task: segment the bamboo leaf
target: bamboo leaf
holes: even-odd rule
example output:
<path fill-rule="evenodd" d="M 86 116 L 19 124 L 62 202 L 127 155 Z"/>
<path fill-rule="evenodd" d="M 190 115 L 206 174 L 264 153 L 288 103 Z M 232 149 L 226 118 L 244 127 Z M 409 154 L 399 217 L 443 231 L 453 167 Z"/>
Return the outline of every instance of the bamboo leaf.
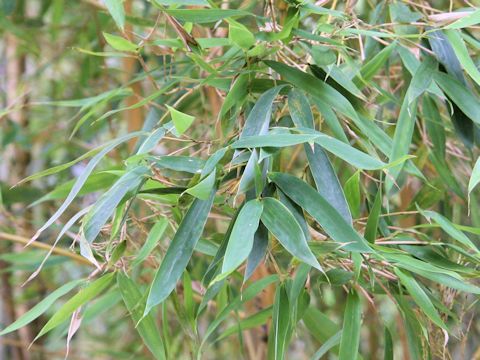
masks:
<path fill-rule="evenodd" d="M 263 209 L 263 203 L 258 200 L 249 200 L 242 208 L 235 221 L 228 243 L 224 257 L 222 268 L 222 274 L 228 274 L 236 269 L 241 263 L 247 259 L 253 248 L 255 234 L 258 228 Z"/>
<path fill-rule="evenodd" d="M 426 294 L 413 277 L 406 273 L 405 273 L 398 269 L 394 269 L 395 273 L 399 278 L 401 282 L 406 288 L 408 292 L 412 297 L 417 304 L 430 319 L 434 323 L 438 326 L 446 330 L 448 329 L 440 317 L 437 311 Z"/>
<path fill-rule="evenodd" d="M 289 252 L 294 256 L 306 263 L 316 268 L 321 271 L 323 271 L 317 260 L 309 248 L 302 229 L 293 215 L 284 204 L 273 198 L 268 197 L 263 199 L 263 212 L 261 218 L 262 222 L 268 229 L 278 240 L 285 248 Z"/>
<path fill-rule="evenodd" d="M 357 359 L 360 340 L 361 318 L 361 305 L 359 297 L 355 290 L 351 290 L 347 296 L 347 301 L 344 315 L 343 326 L 340 344 L 339 357 L 340 360 L 353 360 Z"/>
<path fill-rule="evenodd" d="M 125 305 L 131 316 L 134 323 L 137 324 L 136 328 L 145 344 L 157 360 L 166 359 L 164 346 L 161 335 L 158 329 L 152 314 L 150 314 L 142 318 L 142 312 L 145 301 L 135 282 L 119 271 L 117 274 L 117 283 L 121 293 Z"/>
<path fill-rule="evenodd" d="M 63 296 L 72 290 L 76 287 L 84 282 L 82 278 L 81 280 L 74 280 L 64 284 L 54 291 L 47 296 L 28 311 L 22 315 L 15 321 L 0 332 L 0 336 L 3 336 L 7 334 L 17 330 L 27 325 L 39 317 L 47 311 L 54 303 L 57 299 Z"/>
<path fill-rule="evenodd" d="M 124 8 L 122 0 L 105 0 L 104 3 L 119 29 L 123 31 L 124 30 L 125 20 L 125 15 Z"/>
<path fill-rule="evenodd" d="M 173 290 L 187 265 L 193 252 L 193 250 L 201 235 L 214 200 L 216 190 L 213 189 L 208 200 L 195 199 L 182 221 L 169 247 L 152 283 L 148 296 L 143 317 L 147 316 L 152 308 L 165 300 Z"/>
<path fill-rule="evenodd" d="M 94 281 L 71 298 L 53 315 L 40 331 L 34 340 L 34 341 L 69 319 L 70 316 L 80 307 L 97 296 L 109 286 L 113 279 L 114 273 L 109 273 L 99 278 Z"/>
<path fill-rule="evenodd" d="M 279 173 L 270 173 L 269 177 L 286 195 L 312 216 L 332 239 L 343 244 L 345 250 L 359 252 L 371 252 L 372 250 L 368 245 L 365 239 L 358 234 L 344 219 L 333 206 L 329 204 L 320 194 L 307 184 L 299 179 L 291 175 Z"/>

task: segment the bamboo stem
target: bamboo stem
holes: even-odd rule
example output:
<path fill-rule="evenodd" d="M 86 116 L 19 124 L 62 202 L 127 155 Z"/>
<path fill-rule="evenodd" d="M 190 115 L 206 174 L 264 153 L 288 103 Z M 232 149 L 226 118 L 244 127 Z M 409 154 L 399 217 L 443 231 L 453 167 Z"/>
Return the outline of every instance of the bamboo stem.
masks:
<path fill-rule="evenodd" d="M 79 263 L 86 264 L 93 266 L 91 262 L 85 258 L 81 256 L 63 249 L 53 248 L 52 252 L 57 255 L 68 257 L 75 261 Z M 18 235 L 8 234 L 9 233 L 0 232 L 0 240 L 6 240 L 25 245 L 29 242 L 29 239 Z M 30 244 L 29 246 L 35 247 L 46 251 L 50 251 L 52 247 L 50 245 L 43 243 L 37 241 Z"/>

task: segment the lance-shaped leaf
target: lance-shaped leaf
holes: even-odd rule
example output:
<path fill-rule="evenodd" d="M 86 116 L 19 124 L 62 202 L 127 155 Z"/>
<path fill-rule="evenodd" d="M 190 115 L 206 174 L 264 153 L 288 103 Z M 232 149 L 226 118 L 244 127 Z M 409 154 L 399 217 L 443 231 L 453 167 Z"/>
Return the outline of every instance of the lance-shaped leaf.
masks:
<path fill-rule="evenodd" d="M 360 341 L 361 319 L 361 305 L 359 297 L 355 290 L 351 290 L 348 295 L 344 316 L 341 340 L 340 343 L 339 360 L 356 360 L 358 357 L 358 350 Z"/>
<path fill-rule="evenodd" d="M 186 172 L 195 174 L 196 173 L 200 173 L 205 165 L 205 161 L 199 158 L 194 157 L 182 156 L 173 156 L 165 155 L 167 156 L 153 157 L 154 165 L 163 168 L 170 169 L 170 170 Z"/>
<path fill-rule="evenodd" d="M 309 164 L 311 173 L 318 191 L 328 201 L 340 212 L 347 222 L 352 223 L 352 218 L 345 197 L 342 187 L 328 157 L 320 146 L 316 144 L 312 148 L 309 144 L 305 144 L 304 148 Z M 314 128 L 314 121 L 309 102 L 305 95 L 300 90 L 292 89 L 288 95 L 288 104 L 290 113 L 293 121 L 297 127 Z"/>
<path fill-rule="evenodd" d="M 216 170 L 214 169 L 209 175 L 194 186 L 186 190 L 186 192 L 195 197 L 202 200 L 207 200 L 215 184 L 216 176 Z"/>
<path fill-rule="evenodd" d="M 291 332 L 290 316 L 289 311 L 289 301 L 284 283 L 276 289 L 276 290 L 273 308 L 272 324 L 270 334 L 268 338 L 268 359 L 277 360 L 284 360 L 288 347 L 288 343 Z"/>
<path fill-rule="evenodd" d="M 435 221 L 446 233 L 459 242 L 477 253 L 479 253 L 478 249 L 473 243 L 463 232 L 459 230 L 446 218 L 440 214 L 436 212 L 428 210 L 423 210 L 417 207 L 420 212 L 423 216 L 429 220 L 431 219 Z"/>
<path fill-rule="evenodd" d="M 144 181 L 145 177 L 151 170 L 147 167 L 142 165 L 134 168 L 127 172 L 105 193 L 101 197 L 94 205 L 85 217 L 83 223 L 83 233 L 88 243 L 92 243 L 108 220 L 113 214 L 116 208 L 128 192 L 138 188 L 139 185 Z"/>
<path fill-rule="evenodd" d="M 146 259 L 147 257 L 153 250 L 163 235 L 168 226 L 168 222 L 167 218 L 163 218 L 157 221 L 148 234 L 147 238 L 143 246 L 138 252 L 136 257 L 132 264 L 132 268 L 138 265 Z"/>
<path fill-rule="evenodd" d="M 423 313 L 429 317 L 432 322 L 443 329 L 448 330 L 448 329 L 440 317 L 437 311 L 427 295 L 413 277 L 407 273 L 402 271 L 397 268 L 394 268 L 395 274 L 399 277 L 400 281 L 405 287 L 410 295 L 414 300 L 417 305 L 422 309 Z"/>
<path fill-rule="evenodd" d="M 177 130 L 178 134 L 183 134 L 192 124 L 195 119 L 195 117 L 184 113 L 179 111 L 168 105 L 166 105 L 168 109 L 170 112 L 172 120 L 176 130 Z"/>
<path fill-rule="evenodd" d="M 322 268 L 308 246 L 308 244 L 302 229 L 293 215 L 288 209 L 288 208 L 275 198 L 268 197 L 263 199 L 264 206 L 261 218 L 262 222 L 268 229 L 278 240 L 282 244 L 284 248 L 294 256 L 306 263 L 322 271 Z"/>
<path fill-rule="evenodd" d="M 268 129 L 269 123 L 271 118 L 273 101 L 274 101 L 278 94 L 286 85 L 281 85 L 273 88 L 267 91 L 259 98 L 250 112 L 248 116 L 242 131 L 240 138 L 249 136 L 265 134 Z"/>
<path fill-rule="evenodd" d="M 47 296 L 28 311 L 22 315 L 14 322 L 1 331 L 0 332 L 0 336 L 2 336 L 17 330 L 25 326 L 33 321 L 39 317 L 49 309 L 53 305 L 56 300 L 66 294 L 79 285 L 85 281 L 82 279 L 69 282 L 61 286 Z"/>
<path fill-rule="evenodd" d="M 124 30 L 125 20 L 125 14 L 123 2 L 122 0 L 105 0 L 104 3 L 119 29 L 123 31 Z"/>
<path fill-rule="evenodd" d="M 195 199 L 182 221 L 168 249 L 156 274 L 150 289 L 144 313 L 144 317 L 149 313 L 152 308 L 165 300 L 172 292 L 186 267 L 191 257 L 196 244 L 202 233 L 215 197 L 216 189 L 214 188 L 211 192 L 209 199 L 205 200 Z"/>
<path fill-rule="evenodd" d="M 360 169 L 370 170 L 381 169 L 387 165 L 383 162 L 334 138 L 324 134 L 307 129 L 301 130 L 309 133 L 301 134 L 273 134 L 257 136 L 251 136 L 238 140 L 232 144 L 232 148 L 248 148 L 271 147 L 286 147 L 309 142 L 314 142 L 318 144 L 326 150 L 334 154 L 347 162 Z"/>
<path fill-rule="evenodd" d="M 224 257 L 222 268 L 222 274 L 228 274 L 235 270 L 243 261 L 247 259 L 253 247 L 254 240 L 254 236 L 258 228 L 263 209 L 263 203 L 258 200 L 249 200 L 242 208 L 235 221 L 228 243 Z"/>
<path fill-rule="evenodd" d="M 468 185 L 468 191 L 469 195 L 478 184 L 480 181 L 480 156 L 476 161 L 474 167 L 472 171 Z"/>
<path fill-rule="evenodd" d="M 450 29 L 452 30 L 446 30 L 445 33 L 458 59 L 462 66 L 465 70 L 472 78 L 480 86 L 480 73 L 476 65 L 473 61 L 468 52 L 468 50 L 458 30 Z"/>
<path fill-rule="evenodd" d="M 244 279 L 244 284 L 248 280 L 265 257 L 267 251 L 268 243 L 268 229 L 261 223 L 260 223 L 254 237 L 254 240 L 252 248 L 247 260 L 247 265 L 245 270 Z"/>
<path fill-rule="evenodd" d="M 142 319 L 142 311 L 145 301 L 140 291 L 134 281 L 133 281 L 121 272 L 117 272 L 117 283 L 121 293 L 124 303 L 130 314 L 138 332 L 145 344 L 156 359 L 161 360 L 166 359 L 164 346 L 161 335 L 155 322 L 155 319 L 151 313 Z"/>
<path fill-rule="evenodd" d="M 170 15 L 181 21 L 186 22 L 190 22 L 195 24 L 199 24 L 215 22 L 224 19 L 228 17 L 241 17 L 249 15 L 254 15 L 246 11 L 235 9 L 169 9 L 161 9 Z M 182 5 L 185 2 L 181 2 Z"/>
<path fill-rule="evenodd" d="M 470 90 L 461 83 L 451 76 L 440 72 L 435 72 L 434 78 L 437 83 L 440 87 L 457 106 L 473 121 L 477 124 L 480 124 L 480 104 L 478 98 L 475 97 Z"/>
<path fill-rule="evenodd" d="M 270 275 L 259 280 L 253 283 L 244 291 L 228 303 L 226 307 L 222 309 L 216 318 L 209 324 L 201 343 L 199 349 L 199 353 L 206 344 L 206 343 L 209 338 L 218 327 L 227 317 L 231 312 L 237 310 L 241 305 L 255 297 L 256 295 L 268 286 L 277 282 L 279 277 L 276 275 Z"/>
<path fill-rule="evenodd" d="M 37 335 L 34 341 L 45 334 L 69 319 L 70 317 L 78 308 L 94 298 L 109 286 L 113 279 L 114 273 L 108 273 L 94 281 L 71 298 L 54 314 Z"/>
<path fill-rule="evenodd" d="M 143 134 L 142 132 L 136 132 L 134 133 L 128 134 L 112 141 L 91 159 L 83 171 L 78 177 L 76 181 L 62 205 L 60 207 L 49 219 L 35 234 L 30 241 L 31 242 L 35 241 L 43 231 L 53 224 L 63 213 L 71 203 L 80 191 L 95 167 L 106 154 L 120 144 L 128 140 Z M 61 166 L 68 166 L 73 165 L 70 163 Z M 44 171 L 43 175 L 47 175 Z M 33 179 L 34 177 L 29 178 Z"/>
<path fill-rule="evenodd" d="M 368 245 L 367 241 L 356 232 L 345 220 L 334 207 L 327 202 L 321 195 L 305 182 L 291 175 L 282 173 L 270 173 L 269 178 L 291 199 L 311 215 L 322 227 L 331 238 L 336 241 L 345 244 L 344 249 L 349 251 L 364 252 L 372 252 L 372 250 Z"/>
<path fill-rule="evenodd" d="M 395 130 L 392 148 L 389 158 L 390 162 L 393 162 L 400 159 L 404 156 L 408 154 L 415 126 L 416 110 L 417 99 L 413 99 L 413 104 L 409 106 L 408 99 L 408 95 L 404 100 L 402 105 Z M 385 182 L 386 194 L 389 194 L 393 186 L 394 182 L 398 177 L 403 167 L 404 162 L 389 169 L 390 176 L 387 177 Z"/>
<path fill-rule="evenodd" d="M 106 41 L 110 46 L 116 50 L 120 51 L 133 52 L 137 52 L 138 48 L 139 47 L 135 44 L 124 38 L 120 36 L 115 35 L 106 33 L 104 31 L 103 35 Z"/>
<path fill-rule="evenodd" d="M 445 27 L 447 29 L 459 29 L 468 27 L 476 25 L 480 22 L 480 9 L 477 10 L 473 11 L 472 11 L 465 16 L 462 17 L 456 21 L 450 24 Z"/>

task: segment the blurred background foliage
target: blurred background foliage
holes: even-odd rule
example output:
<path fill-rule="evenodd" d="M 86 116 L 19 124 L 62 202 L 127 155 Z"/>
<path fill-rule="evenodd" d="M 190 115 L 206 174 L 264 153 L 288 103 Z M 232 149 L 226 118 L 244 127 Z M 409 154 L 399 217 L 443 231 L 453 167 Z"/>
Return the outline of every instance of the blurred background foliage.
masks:
<path fill-rule="evenodd" d="M 0 359 L 80 359 L 361 359 L 480 359 L 478 311 L 480 208 L 475 187 L 480 180 L 478 149 L 480 116 L 478 55 L 480 12 L 475 1 L 199 0 L 0 0 L 0 94 L 2 103 L 0 141 L 0 307 Z"/>

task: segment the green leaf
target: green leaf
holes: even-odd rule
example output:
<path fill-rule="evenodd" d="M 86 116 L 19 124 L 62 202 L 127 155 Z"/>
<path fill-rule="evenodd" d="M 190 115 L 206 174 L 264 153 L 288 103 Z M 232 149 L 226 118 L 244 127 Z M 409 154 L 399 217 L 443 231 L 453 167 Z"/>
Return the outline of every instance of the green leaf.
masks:
<path fill-rule="evenodd" d="M 145 302 L 142 294 L 133 280 L 130 279 L 120 271 L 117 274 L 117 283 L 121 293 L 125 305 L 131 316 L 133 321 L 136 325 L 137 330 L 145 344 L 156 359 L 161 360 L 166 359 L 164 346 L 161 335 L 156 325 L 154 316 L 150 314 L 142 318 L 142 312 Z"/>
<path fill-rule="evenodd" d="M 171 114 L 172 120 L 177 131 L 179 135 L 183 134 L 192 124 L 195 119 L 195 117 L 181 112 L 168 105 L 166 105 Z"/>
<path fill-rule="evenodd" d="M 272 106 L 275 99 L 279 93 L 286 85 L 281 85 L 273 88 L 267 91 L 261 95 L 250 112 L 246 120 L 239 139 L 250 136 L 259 135 L 263 135 L 267 132 L 268 128 L 271 118 L 272 110 Z"/>
<path fill-rule="evenodd" d="M 437 311 L 427 295 L 420 286 L 411 275 L 396 268 L 394 268 L 394 273 L 398 276 L 400 280 L 419 307 L 422 309 L 423 313 L 429 317 L 432 322 L 443 329 L 448 330 L 446 326 L 440 317 Z"/>
<path fill-rule="evenodd" d="M 379 187 L 375 196 L 375 199 L 370 211 L 365 229 L 365 233 L 364 236 L 366 240 L 370 243 L 374 243 L 377 235 L 377 231 L 379 223 L 381 210 L 382 206 L 382 194 L 381 187 Z"/>
<path fill-rule="evenodd" d="M 92 300 L 108 287 L 111 283 L 115 273 L 109 273 L 99 278 L 94 281 L 71 298 L 53 315 L 40 331 L 38 335 L 35 337 L 34 341 L 47 333 L 64 322 L 81 306 Z"/>
<path fill-rule="evenodd" d="M 469 195 L 478 184 L 480 181 L 480 156 L 476 161 L 473 169 L 471 175 L 468 185 L 468 191 Z"/>
<path fill-rule="evenodd" d="M 138 252 L 136 257 L 132 264 L 132 267 L 135 267 L 142 263 L 153 250 L 162 237 L 164 233 L 168 226 L 168 218 L 162 218 L 157 221 L 148 234 L 147 238 L 143 246 Z"/>
<path fill-rule="evenodd" d="M 265 257 L 267 252 L 268 242 L 268 230 L 261 222 L 255 234 L 252 249 L 248 257 L 244 277 L 244 284 L 248 280 Z"/>
<path fill-rule="evenodd" d="M 243 206 L 238 215 L 229 238 L 222 266 L 222 274 L 228 274 L 235 270 L 241 263 L 247 259 L 253 247 L 255 234 L 258 228 L 263 209 L 263 203 L 258 200 L 250 200 Z"/>
<path fill-rule="evenodd" d="M 80 191 L 95 167 L 105 155 L 121 143 L 143 134 L 142 132 L 135 132 L 120 137 L 108 143 L 92 158 L 82 172 L 77 178 L 66 199 L 53 215 L 49 219 L 35 234 L 30 241 L 31 242 L 35 241 L 43 231 L 53 224 L 63 213 L 72 202 L 76 196 Z M 25 179 L 24 181 L 30 180 L 56 172 L 67 168 L 79 160 L 78 158 L 75 162 L 71 162 L 49 170 L 50 172 L 45 171 Z"/>
<path fill-rule="evenodd" d="M 448 219 L 436 212 L 428 210 L 423 210 L 419 208 L 418 209 L 420 212 L 426 219 L 430 221 L 430 219 L 434 220 L 446 233 L 459 242 L 468 248 L 469 248 L 477 253 L 479 253 L 478 249 L 468 237 L 461 231 L 456 228 Z"/>
<path fill-rule="evenodd" d="M 243 49 L 248 49 L 255 43 L 255 39 L 254 35 L 250 32 L 248 28 L 242 24 L 232 20 L 229 20 L 229 39 L 234 43 Z"/>
<path fill-rule="evenodd" d="M 365 239 L 358 234 L 345 220 L 332 205 L 331 205 L 316 191 L 309 185 L 297 178 L 291 175 L 280 173 L 270 173 L 269 177 L 285 194 L 313 217 L 333 240 L 345 244 L 344 249 L 348 251 L 363 252 L 372 252 L 372 251 Z"/>
<path fill-rule="evenodd" d="M 125 14 L 124 10 L 123 1 L 121 0 L 105 0 L 104 3 L 119 29 L 123 31 L 124 30 L 125 20 Z"/>
<path fill-rule="evenodd" d="M 206 331 L 204 337 L 201 342 L 199 349 L 199 353 L 201 352 L 209 338 L 222 322 L 230 315 L 232 311 L 236 310 L 243 304 L 248 301 L 252 299 L 259 293 L 264 289 L 271 284 L 278 282 L 278 275 L 270 275 L 259 280 L 253 283 L 245 290 L 231 301 L 220 312 L 214 320 L 210 322 Z"/>
<path fill-rule="evenodd" d="M 431 85 L 434 71 L 436 70 L 434 58 L 428 55 L 420 64 L 414 74 L 408 89 L 407 92 L 408 101 L 408 105 L 411 106 L 411 104 L 416 104 L 417 98 L 421 96 Z"/>
<path fill-rule="evenodd" d="M 361 315 L 362 311 L 359 296 L 355 290 L 351 290 L 347 296 L 346 308 L 345 308 L 342 333 L 340 344 L 339 360 L 353 360 L 357 359 L 360 340 L 361 322 Z"/>
<path fill-rule="evenodd" d="M 174 289 L 189 261 L 195 246 L 201 235 L 214 200 L 216 189 L 213 189 L 208 200 L 195 199 L 183 219 L 170 245 L 156 274 L 150 289 L 144 313 L 144 317 L 150 312 L 152 308 L 165 300 Z"/>
<path fill-rule="evenodd" d="M 257 328 L 262 325 L 267 323 L 267 322 L 272 316 L 272 308 L 271 306 L 261 310 L 250 316 L 239 321 L 238 324 L 233 325 L 220 333 L 216 341 L 220 341 L 232 335 L 241 331 L 253 328 Z"/>
<path fill-rule="evenodd" d="M 434 75 L 434 79 L 440 87 L 446 94 L 471 120 L 477 124 L 480 124 L 480 104 L 478 100 L 467 87 L 451 76 L 437 71 Z"/>
<path fill-rule="evenodd" d="M 410 107 L 406 96 L 402 104 L 395 131 L 391 152 L 388 161 L 393 162 L 407 155 L 408 155 L 415 126 L 417 102 L 417 99 L 413 99 L 414 102 Z M 402 163 L 389 169 L 389 175 L 386 179 L 385 184 L 385 194 L 389 195 L 394 183 L 397 179 L 403 167 L 404 163 Z"/>
<path fill-rule="evenodd" d="M 276 290 L 273 308 L 273 312 L 271 330 L 268 340 L 268 360 L 283 360 L 288 349 L 288 341 L 290 330 L 289 302 L 284 283 L 276 289 Z"/>
<path fill-rule="evenodd" d="M 139 51 L 138 50 L 138 46 L 122 37 L 115 35 L 110 34 L 103 32 L 103 35 L 107 43 L 113 48 L 118 51 L 135 52 Z"/>
<path fill-rule="evenodd" d="M 205 165 L 205 161 L 199 158 L 186 156 L 179 156 L 170 155 L 166 156 L 162 156 L 153 158 L 155 165 L 159 167 L 173 170 L 177 171 L 186 172 L 194 174 L 202 172 L 202 170 Z"/>
<path fill-rule="evenodd" d="M 268 229 L 278 240 L 288 252 L 302 261 L 316 268 L 321 271 L 323 271 L 318 261 L 309 248 L 307 241 L 301 227 L 293 215 L 288 209 L 288 208 L 279 201 L 271 197 L 267 197 L 263 199 L 264 206 L 261 218 L 262 222 Z"/>
<path fill-rule="evenodd" d="M 357 77 L 353 80 L 355 85 L 361 90 L 373 77 L 379 70 L 380 68 L 384 66 L 387 61 L 390 57 L 393 51 L 397 46 L 397 42 L 393 42 L 384 48 L 370 60 L 365 64 L 362 67 Z"/>
<path fill-rule="evenodd" d="M 185 192 L 199 199 L 203 200 L 207 200 L 212 190 L 215 185 L 216 175 L 216 170 L 214 169 L 209 175 L 194 186 L 186 190 Z"/>
<path fill-rule="evenodd" d="M 308 142 L 310 143 L 314 142 L 318 144 L 326 150 L 341 158 L 359 169 L 371 170 L 380 169 L 387 165 L 383 162 L 348 145 L 334 138 L 316 131 L 308 129 L 300 129 L 307 133 L 299 134 L 272 134 L 256 136 L 249 136 L 238 140 L 231 145 L 233 149 L 244 148 L 275 147 L 286 147 L 300 144 Z"/>
<path fill-rule="evenodd" d="M 357 171 L 349 178 L 345 184 L 345 195 L 347 200 L 353 217 L 356 218 L 360 216 L 361 197 L 360 190 L 360 172 Z"/>
<path fill-rule="evenodd" d="M 242 17 L 252 15 L 254 15 L 246 11 L 235 9 L 168 9 L 164 9 L 165 12 L 179 20 L 184 22 L 188 22 L 196 24 L 200 24 L 216 22 L 223 19 L 231 17 Z"/>
<path fill-rule="evenodd" d="M 138 188 L 150 171 L 148 167 L 141 165 L 134 168 L 128 171 L 119 179 L 115 183 L 109 190 L 100 197 L 85 217 L 83 221 L 83 233 L 88 243 L 92 243 L 98 235 L 102 228 L 113 214 L 116 208 L 128 192 L 132 191 Z"/>
<path fill-rule="evenodd" d="M 342 333 L 342 331 L 338 331 L 336 334 L 331 337 L 326 341 L 324 343 L 315 353 L 312 357 L 311 360 L 319 360 L 334 347 L 340 344 Z"/>
<path fill-rule="evenodd" d="M 458 30 L 450 29 L 452 30 L 446 30 L 445 33 L 458 59 L 462 66 L 465 70 L 478 85 L 480 85 L 480 73 L 476 65 L 473 61 L 468 52 L 468 50 Z"/>
<path fill-rule="evenodd" d="M 1 331 L 0 332 L 0 336 L 3 336 L 7 334 L 17 330 L 25 326 L 33 321 L 39 317 L 49 309 L 55 302 L 59 298 L 63 296 L 79 285 L 85 281 L 81 279 L 79 280 L 74 280 L 64 284 L 55 290 L 38 303 L 28 311 L 22 315 L 14 322 Z"/>
<path fill-rule="evenodd" d="M 327 201 L 340 212 L 347 222 L 351 223 L 352 219 L 343 190 L 331 163 L 328 157 L 320 146 L 316 144 L 312 148 L 309 144 L 305 144 L 304 149 L 306 153 L 311 173 L 318 191 Z M 292 89 L 288 95 L 288 104 L 290 113 L 293 121 L 297 127 L 314 128 L 314 121 L 309 102 L 305 95 L 300 91 L 296 89 Z"/>

